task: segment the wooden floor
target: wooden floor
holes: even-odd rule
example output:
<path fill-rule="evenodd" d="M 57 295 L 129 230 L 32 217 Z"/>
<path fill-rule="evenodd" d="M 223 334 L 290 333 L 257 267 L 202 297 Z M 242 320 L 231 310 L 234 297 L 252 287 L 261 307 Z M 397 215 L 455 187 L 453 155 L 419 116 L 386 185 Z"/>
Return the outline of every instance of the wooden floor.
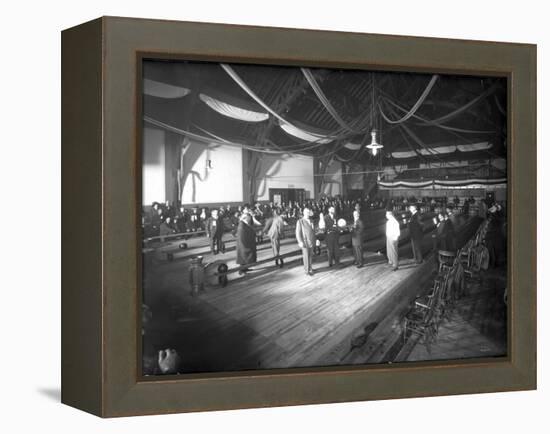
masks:
<path fill-rule="evenodd" d="M 397 360 L 410 361 L 460 359 L 480 357 L 498 357 L 507 355 L 507 307 L 504 300 L 504 293 L 506 286 L 506 267 L 487 270 L 480 282 L 471 282 L 468 286 L 468 294 L 456 302 L 448 318 L 445 319 L 438 330 L 437 339 L 429 345 L 418 339 L 412 340 L 410 345 L 404 347 L 399 355 Z"/>
<path fill-rule="evenodd" d="M 409 304 L 434 271 L 433 261 L 429 260 L 418 266 L 412 262 L 409 244 L 400 247 L 400 269 L 394 272 L 387 264 L 384 256 L 375 252 L 383 245 L 383 239 L 370 244 L 366 256 L 366 267 L 359 269 L 351 265 L 351 254 L 342 245 L 343 263 L 340 268 L 328 268 L 325 256 L 316 257 L 314 263 L 315 275 L 311 277 L 305 274 L 298 258 L 281 269 L 268 265 L 256 269 L 245 277 L 233 278 L 226 288 L 210 287 L 196 296 L 190 296 L 186 264 L 177 261 L 160 266 L 150 274 L 143 301 L 153 309 L 153 321 L 144 338 L 144 349 L 154 351 L 167 347 L 176 348 L 183 358 L 184 372 L 222 371 L 333 365 L 384 361 L 381 357 L 374 357 L 383 345 L 372 345 L 362 348 L 360 358 L 354 348 L 359 332 L 377 329 L 379 323 L 391 328 L 389 312 Z M 426 252 L 430 249 L 431 239 L 426 235 L 424 242 Z M 267 244 L 258 256 L 271 254 Z M 289 239 L 287 248 L 295 248 L 295 243 Z"/>

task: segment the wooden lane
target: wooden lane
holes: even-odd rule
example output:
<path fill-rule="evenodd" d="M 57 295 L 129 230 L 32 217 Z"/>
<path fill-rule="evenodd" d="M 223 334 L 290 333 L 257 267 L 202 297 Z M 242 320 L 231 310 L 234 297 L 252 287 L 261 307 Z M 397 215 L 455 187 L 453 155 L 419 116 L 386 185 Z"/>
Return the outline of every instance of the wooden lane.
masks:
<path fill-rule="evenodd" d="M 263 263 L 249 266 L 254 270 L 246 276 L 239 276 L 234 272 L 230 274 L 230 281 L 232 286 L 234 282 L 245 279 L 252 275 L 261 274 L 278 269 L 273 258 L 270 245 L 265 243 L 258 246 L 257 259 Z M 285 266 L 298 266 L 301 259 L 301 251 L 298 247 L 294 238 L 287 238 L 282 240 L 280 251 L 281 255 L 286 255 L 285 262 Z M 226 264 L 230 269 L 235 271 L 241 268 L 236 262 L 236 258 L 234 253 L 230 251 L 226 251 L 226 253 L 215 255 L 209 253 L 204 256 L 204 263 Z M 374 236 L 370 239 L 367 239 L 364 244 L 364 249 L 368 252 L 374 252 L 385 253 L 385 237 L 383 233 Z M 166 262 L 154 267 L 146 267 L 144 277 L 165 272 L 173 269 L 170 262 Z M 193 256 L 189 256 L 181 261 L 176 261 L 179 272 L 184 273 L 185 277 L 182 281 L 182 288 L 188 288 L 188 277 L 189 259 Z M 340 257 L 352 256 L 351 248 L 347 247 L 349 240 L 344 237 L 340 237 Z M 408 230 L 404 228 L 400 242 L 400 246 L 406 246 L 408 243 Z M 425 216 L 425 220 L 428 221 L 426 239 L 434 227 L 430 222 L 430 216 Z M 324 261 L 326 249 L 322 242 L 322 253 L 317 260 Z M 215 267 L 212 272 L 217 272 Z"/>
<path fill-rule="evenodd" d="M 170 262 L 173 260 L 178 261 L 187 260 L 196 256 L 202 256 L 205 258 L 211 258 L 211 254 L 209 246 L 209 241 L 203 237 L 201 238 L 195 238 L 195 245 L 190 245 L 185 249 L 174 248 L 175 243 L 167 244 L 158 247 L 157 251 L 163 253 L 171 255 Z M 381 210 L 371 211 L 370 225 L 365 228 L 364 235 L 364 240 L 365 248 L 369 249 L 368 244 L 385 236 L 385 217 Z M 235 238 L 232 234 L 225 233 L 222 240 L 225 244 L 226 248 L 224 254 L 217 255 L 215 259 L 219 261 L 231 261 L 231 255 L 236 251 Z M 408 240 L 408 230 L 406 227 L 405 221 L 408 216 L 408 213 L 399 213 L 397 216 L 401 226 L 402 236 L 401 234 L 400 244 L 405 244 Z M 286 237 L 281 242 L 282 246 L 287 245 L 290 241 L 295 244 L 296 255 L 300 254 L 294 235 L 294 227 L 289 227 L 285 232 Z M 420 216 L 426 227 L 427 233 L 435 227 L 432 221 L 435 214 L 429 213 Z M 348 231 L 340 235 L 339 244 L 348 246 L 351 242 L 351 235 Z M 269 241 L 264 237 L 264 241 L 258 245 L 258 251 L 265 250 L 265 246 L 269 247 Z M 324 234 L 318 232 L 317 236 L 323 247 Z M 293 250 L 281 249 L 281 254 L 288 254 Z M 263 257 L 257 261 L 265 261 L 268 257 Z M 384 244 L 380 249 L 385 252 Z M 234 264 L 228 265 L 233 268 Z"/>
<path fill-rule="evenodd" d="M 304 275 L 298 255 L 294 261 L 281 270 L 272 266 L 256 270 L 245 277 L 235 279 L 226 289 L 212 288 L 192 298 L 188 294 L 187 267 L 177 261 L 160 267 L 160 284 L 148 287 L 146 303 L 150 295 L 170 295 L 170 308 L 173 313 L 173 323 L 160 327 L 156 332 L 159 340 L 176 348 L 185 357 L 188 372 L 200 370 L 231 370 L 296 366 L 310 366 L 358 362 L 350 354 L 350 341 L 357 331 L 374 322 L 382 324 L 389 308 L 403 297 L 415 296 L 417 290 L 409 283 L 429 275 L 433 265 L 428 261 L 420 267 L 412 266 L 411 260 L 401 261 L 401 268 L 393 273 L 385 264 L 385 257 L 372 252 L 384 246 L 385 241 L 383 237 L 367 245 L 367 265 L 361 269 L 353 267 L 327 268 L 325 256 L 314 257 L 314 267 L 318 272 L 312 277 Z M 411 257 L 409 244 L 400 246 L 400 257 Z M 431 249 L 431 238 L 424 236 L 424 251 Z M 262 255 L 270 255 L 270 246 L 265 246 Z M 295 246 L 294 240 L 288 240 L 286 249 Z M 344 255 L 344 262 L 349 265 L 351 258 Z"/>
<path fill-rule="evenodd" d="M 205 231 L 200 231 L 196 232 L 174 234 L 164 237 L 157 237 L 149 238 L 144 240 L 144 251 L 156 251 L 164 256 L 171 255 L 171 259 L 176 259 L 180 260 L 199 255 L 203 256 L 210 253 L 209 240 L 205 235 Z M 365 226 L 366 224 L 365 235 L 367 240 L 383 233 L 385 225 L 385 210 L 369 210 L 364 218 Z M 227 251 L 235 250 L 235 236 L 229 232 L 223 234 L 222 240 L 225 244 Z M 288 225 L 285 229 L 285 237 L 294 239 L 295 225 Z M 349 234 L 344 234 L 342 242 L 350 242 L 350 238 Z M 263 226 L 256 226 L 257 233 L 261 233 Z M 169 240 L 164 242 L 154 242 L 162 239 Z M 264 242 L 269 242 L 267 241 L 264 235 Z"/>

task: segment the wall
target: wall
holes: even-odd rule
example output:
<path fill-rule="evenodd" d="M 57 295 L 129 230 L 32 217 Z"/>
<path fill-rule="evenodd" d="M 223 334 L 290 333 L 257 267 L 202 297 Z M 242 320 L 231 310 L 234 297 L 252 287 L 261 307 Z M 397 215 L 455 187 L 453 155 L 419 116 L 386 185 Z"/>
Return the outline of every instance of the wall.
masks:
<path fill-rule="evenodd" d="M 182 197 L 182 203 L 188 205 L 192 204 L 215 203 L 242 202 L 243 198 L 242 177 L 242 152 L 241 148 L 223 145 L 216 147 L 207 149 L 202 152 L 192 167 L 193 174 L 189 175 L 184 185 Z M 209 158 L 211 161 L 212 169 L 206 170 L 206 162 Z"/>
<path fill-rule="evenodd" d="M 333 196 L 342 194 L 342 163 L 334 159 L 329 166 L 325 175 L 324 180 L 323 186 L 321 191 L 322 195 Z"/>
<path fill-rule="evenodd" d="M 313 158 L 308 156 L 291 156 L 282 160 L 277 156 L 264 156 L 262 165 L 266 165 L 270 168 L 267 172 L 267 176 L 258 183 L 258 200 L 269 200 L 269 188 L 302 188 L 306 190 L 306 197 L 310 198 L 314 196 L 313 165 Z"/>
<path fill-rule="evenodd" d="M 165 161 L 165 133 L 159 129 L 144 128 L 143 150 L 142 187 L 142 200 L 144 205 L 150 205 L 153 201 L 164 202 L 166 196 Z"/>

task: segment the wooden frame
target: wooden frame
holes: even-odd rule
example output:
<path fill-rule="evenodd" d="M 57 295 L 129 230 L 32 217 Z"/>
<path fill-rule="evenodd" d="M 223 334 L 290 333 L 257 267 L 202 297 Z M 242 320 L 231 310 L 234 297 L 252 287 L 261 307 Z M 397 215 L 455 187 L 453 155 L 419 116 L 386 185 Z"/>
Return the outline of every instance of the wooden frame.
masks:
<path fill-rule="evenodd" d="M 62 402 L 103 417 L 333 402 L 532 389 L 536 388 L 536 45 L 347 33 L 104 17 L 64 31 L 62 35 Z M 144 55 L 186 59 L 296 65 L 497 75 L 508 77 L 509 149 L 508 161 L 509 245 L 509 354 L 508 358 L 361 366 L 290 369 L 174 376 L 146 380 L 138 377 L 138 306 L 140 282 L 140 240 L 136 208 L 140 191 L 138 157 L 139 133 L 137 87 L 141 59 Z"/>

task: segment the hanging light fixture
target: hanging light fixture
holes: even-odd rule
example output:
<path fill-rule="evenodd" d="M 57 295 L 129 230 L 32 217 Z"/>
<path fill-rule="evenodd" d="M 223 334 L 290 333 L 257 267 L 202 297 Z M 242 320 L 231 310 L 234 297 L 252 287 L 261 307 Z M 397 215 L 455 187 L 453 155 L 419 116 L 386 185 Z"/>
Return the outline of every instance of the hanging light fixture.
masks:
<path fill-rule="evenodd" d="M 371 142 L 370 144 L 366 146 L 372 153 L 373 156 L 376 156 L 378 152 L 384 146 L 377 142 L 377 130 L 375 129 L 371 131 Z"/>
<path fill-rule="evenodd" d="M 375 127 L 375 75 L 376 74 L 372 73 L 372 89 L 371 93 L 372 97 L 371 108 L 371 124 L 372 128 L 371 135 L 371 143 L 365 147 L 371 151 L 373 156 L 376 156 L 381 148 L 383 148 L 383 145 L 377 142 L 377 134 L 378 132 Z"/>

